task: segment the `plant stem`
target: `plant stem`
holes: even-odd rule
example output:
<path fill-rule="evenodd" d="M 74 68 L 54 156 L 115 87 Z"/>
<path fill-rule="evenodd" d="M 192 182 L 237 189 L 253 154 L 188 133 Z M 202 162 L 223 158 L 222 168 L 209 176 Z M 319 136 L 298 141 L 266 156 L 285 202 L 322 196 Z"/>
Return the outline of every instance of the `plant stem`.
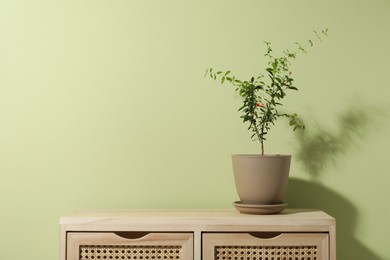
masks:
<path fill-rule="evenodd" d="M 263 133 L 264 128 L 263 126 L 260 132 L 256 124 L 255 123 L 253 124 L 255 132 L 259 141 L 260 141 L 261 145 L 261 155 L 264 155 L 264 141 L 262 137 L 261 133 Z"/>
<path fill-rule="evenodd" d="M 262 138 L 260 141 L 261 145 L 261 155 L 264 155 L 264 146 Z"/>
<path fill-rule="evenodd" d="M 263 135 L 261 135 L 260 136 L 261 150 L 261 155 L 264 155 L 264 142 Z M 264 132 L 264 125 L 262 125 L 261 132 L 263 134 Z"/>

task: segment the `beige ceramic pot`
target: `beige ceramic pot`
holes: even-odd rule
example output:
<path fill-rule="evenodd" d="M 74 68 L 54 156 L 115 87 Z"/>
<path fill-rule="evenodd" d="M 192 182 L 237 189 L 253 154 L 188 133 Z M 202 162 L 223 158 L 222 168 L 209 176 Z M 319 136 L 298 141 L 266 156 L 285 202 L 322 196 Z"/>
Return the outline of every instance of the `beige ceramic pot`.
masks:
<path fill-rule="evenodd" d="M 289 174 L 291 155 L 232 155 L 232 159 L 234 176 L 237 192 L 242 204 L 266 205 L 279 204 L 283 203 L 284 195 L 287 188 Z"/>

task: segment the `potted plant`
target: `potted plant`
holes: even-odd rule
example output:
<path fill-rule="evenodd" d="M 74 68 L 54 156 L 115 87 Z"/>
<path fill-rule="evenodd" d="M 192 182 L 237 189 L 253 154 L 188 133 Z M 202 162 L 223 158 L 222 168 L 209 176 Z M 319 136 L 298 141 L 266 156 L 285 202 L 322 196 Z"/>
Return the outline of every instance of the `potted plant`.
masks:
<path fill-rule="evenodd" d="M 291 62 L 296 59 L 298 53 L 306 53 L 306 47 L 297 42 L 295 51 L 286 50 L 279 56 L 275 56 L 270 42 L 265 42 L 267 49 L 265 56 L 268 60 L 268 65 L 265 69 L 265 74 L 260 73 L 256 76 L 251 77 L 250 80 L 241 80 L 232 75 L 230 70 L 225 72 L 221 71 L 214 72 L 213 68 L 207 69 L 205 76 L 209 76 L 214 80 L 220 80 L 221 84 L 227 82 L 234 86 L 236 91 L 243 98 L 243 104 L 238 110 L 242 112 L 241 119 L 248 125 L 248 129 L 252 133 L 251 138 L 260 142 L 261 154 L 240 154 L 232 155 L 233 170 L 237 192 L 240 198 L 239 202 L 233 203 L 242 213 L 257 213 L 261 214 L 281 212 L 286 206 L 283 199 L 287 186 L 291 157 L 291 155 L 269 155 L 265 154 L 264 143 L 267 134 L 278 119 L 281 117 L 287 118 L 293 130 L 305 128 L 304 124 L 298 117 L 296 113 L 286 113 L 280 111 L 281 103 L 283 99 L 290 90 L 298 90 L 294 83 L 291 70 L 290 71 Z M 317 40 L 322 41 L 322 36 L 327 36 L 327 30 L 324 30 L 319 33 L 314 32 Z M 314 40 L 307 40 L 310 47 L 314 46 Z"/>

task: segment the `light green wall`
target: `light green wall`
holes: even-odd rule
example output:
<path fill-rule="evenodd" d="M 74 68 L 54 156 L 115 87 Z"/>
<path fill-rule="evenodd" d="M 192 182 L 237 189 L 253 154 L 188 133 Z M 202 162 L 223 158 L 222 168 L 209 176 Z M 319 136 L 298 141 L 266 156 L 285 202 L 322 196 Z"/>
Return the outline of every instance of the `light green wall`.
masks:
<path fill-rule="evenodd" d="M 388 160 L 390 124 L 386 112 L 389 108 L 390 4 L 389 0 L 357 1 L 316 1 L 310 0 L 282 1 L 191 1 L 25 0 L 0 0 L 0 260 L 58 259 L 58 221 L 60 216 L 75 209 L 96 208 L 232 208 L 231 203 L 237 199 L 233 182 L 230 161 L 230 154 L 259 152 L 258 145 L 251 141 L 237 111 L 241 102 L 230 87 L 223 88 L 203 76 L 206 68 L 232 69 L 237 76 L 248 77 L 263 69 L 264 40 L 272 41 L 276 49 L 292 48 L 294 42 L 308 39 L 313 29 L 329 28 L 329 37 L 296 61 L 293 72 L 300 91 L 289 95 L 285 107 L 302 114 L 309 126 L 303 142 L 289 130 L 286 122 L 280 121 L 271 133 L 267 146 L 269 153 L 290 153 L 294 155 L 287 201 L 292 207 L 313 207 L 325 210 L 338 219 L 338 257 L 342 260 L 367 260 L 390 259 L 388 236 L 390 229 Z"/>

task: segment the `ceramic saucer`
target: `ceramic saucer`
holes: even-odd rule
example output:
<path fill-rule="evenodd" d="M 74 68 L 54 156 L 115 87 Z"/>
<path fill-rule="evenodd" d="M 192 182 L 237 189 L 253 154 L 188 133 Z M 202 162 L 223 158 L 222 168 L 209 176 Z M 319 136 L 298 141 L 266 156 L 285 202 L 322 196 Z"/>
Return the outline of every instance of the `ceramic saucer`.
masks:
<path fill-rule="evenodd" d="M 282 211 L 287 207 L 286 203 L 279 204 L 263 205 L 249 204 L 245 204 L 240 201 L 237 201 L 233 203 L 234 206 L 240 213 L 247 214 L 265 215 L 270 214 L 276 214 Z"/>

